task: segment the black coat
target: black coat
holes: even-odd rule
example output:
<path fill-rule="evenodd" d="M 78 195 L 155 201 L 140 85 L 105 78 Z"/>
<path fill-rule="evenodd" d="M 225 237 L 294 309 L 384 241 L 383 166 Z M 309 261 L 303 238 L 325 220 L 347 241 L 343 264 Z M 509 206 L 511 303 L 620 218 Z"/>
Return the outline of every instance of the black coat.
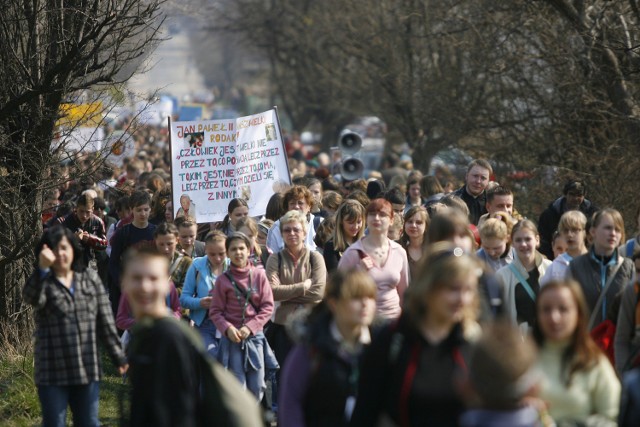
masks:
<path fill-rule="evenodd" d="M 563 196 L 557 199 L 548 206 L 541 214 L 538 223 L 538 229 L 540 237 L 540 247 L 539 251 L 549 259 L 553 259 L 552 240 L 553 234 L 557 229 L 561 216 L 567 211 L 566 204 L 566 197 Z M 578 209 L 589 219 L 595 212 L 599 210 L 591 201 L 585 199 Z"/>

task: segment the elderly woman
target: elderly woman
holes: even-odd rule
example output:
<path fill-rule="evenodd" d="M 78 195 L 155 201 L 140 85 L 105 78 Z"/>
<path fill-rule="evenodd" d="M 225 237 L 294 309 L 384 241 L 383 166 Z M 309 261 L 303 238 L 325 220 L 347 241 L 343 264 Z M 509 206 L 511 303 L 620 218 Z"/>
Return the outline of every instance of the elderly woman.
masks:
<path fill-rule="evenodd" d="M 126 360 L 121 348 L 108 298 L 103 285 L 96 272 L 83 266 L 82 248 L 72 231 L 60 225 L 47 230 L 35 250 L 38 257 L 36 270 L 28 280 L 23 291 L 25 301 L 35 307 L 36 332 L 35 355 L 35 379 L 42 410 L 43 426 L 62 426 L 66 424 L 67 406 L 71 408 L 74 426 L 98 426 L 99 381 L 101 374 L 98 340 L 102 343 L 121 373 L 126 372 Z"/>
<path fill-rule="evenodd" d="M 344 253 L 338 265 L 338 269 L 353 268 L 353 267 L 367 270 L 377 285 L 377 315 L 383 318 L 394 319 L 400 316 L 403 297 L 409 282 L 409 266 L 405 249 L 399 244 L 389 239 L 387 234 L 394 215 L 391 203 L 383 199 L 375 199 L 366 208 L 368 230 L 369 234 L 351 245 Z"/>
<path fill-rule="evenodd" d="M 302 308 L 313 306 L 322 300 L 326 279 L 326 269 L 323 257 L 318 252 L 312 251 L 304 244 L 308 226 L 305 214 L 297 210 L 290 210 L 279 221 L 284 247 L 280 252 L 270 255 L 266 265 L 267 276 L 272 288 L 275 302 L 279 302 L 273 322 L 268 331 L 268 339 L 280 364 L 284 363 L 287 355 L 292 347 L 292 343 L 285 330 L 284 325 L 293 313 Z"/>

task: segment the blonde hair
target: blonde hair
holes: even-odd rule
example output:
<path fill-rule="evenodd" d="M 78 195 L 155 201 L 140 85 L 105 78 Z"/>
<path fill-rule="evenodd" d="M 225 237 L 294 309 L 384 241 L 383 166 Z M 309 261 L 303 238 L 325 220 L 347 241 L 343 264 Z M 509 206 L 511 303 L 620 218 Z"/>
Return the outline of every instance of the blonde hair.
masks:
<path fill-rule="evenodd" d="M 512 239 L 514 235 L 521 230 L 526 229 L 531 231 L 534 235 L 539 236 L 539 233 L 537 227 L 532 221 L 527 219 L 524 219 L 517 222 L 512 229 L 511 235 Z"/>
<path fill-rule="evenodd" d="M 479 231 L 481 240 L 490 239 L 499 239 L 504 240 L 508 239 L 509 235 L 508 229 L 506 224 L 502 221 L 498 219 L 493 218 L 489 218 L 484 222 Z"/>
<path fill-rule="evenodd" d="M 330 275 L 327 280 L 325 288 L 325 299 L 347 300 L 349 299 L 366 297 L 375 299 L 377 294 L 377 288 L 375 283 L 368 273 L 360 269 L 352 268 L 343 270 L 339 269 L 334 270 Z"/>
<path fill-rule="evenodd" d="M 587 220 L 586 216 L 582 212 L 578 210 L 573 210 L 564 213 L 560 219 L 557 229 L 561 233 L 565 232 L 571 229 L 580 229 L 584 230 L 586 226 Z"/>
<path fill-rule="evenodd" d="M 308 225 L 306 217 L 307 215 L 297 210 L 292 210 L 285 213 L 280 219 L 280 229 L 281 235 L 283 232 L 283 225 L 288 223 L 295 222 L 299 222 L 303 230 L 305 235 L 306 235 L 308 229 Z"/>
<path fill-rule="evenodd" d="M 449 242 L 442 241 L 431 244 L 424 260 L 419 267 L 418 273 L 411 283 L 405 295 L 406 304 L 405 309 L 416 325 L 424 321 L 424 317 L 427 312 L 427 301 L 432 300 L 434 295 L 449 287 L 456 280 L 466 278 L 471 275 L 477 279 L 482 272 L 482 267 L 476 259 L 464 253 L 461 248 L 457 248 Z M 475 296 L 472 303 L 464 310 L 462 323 L 463 327 L 470 330 L 477 327 L 477 319 L 479 311 L 479 302 L 478 285 L 476 280 Z"/>

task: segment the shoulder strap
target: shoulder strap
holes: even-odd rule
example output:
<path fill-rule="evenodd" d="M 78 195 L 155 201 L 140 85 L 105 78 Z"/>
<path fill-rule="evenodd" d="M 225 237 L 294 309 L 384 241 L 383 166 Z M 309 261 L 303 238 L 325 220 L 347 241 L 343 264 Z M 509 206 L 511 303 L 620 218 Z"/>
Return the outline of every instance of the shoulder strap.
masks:
<path fill-rule="evenodd" d="M 513 264 L 509 264 L 509 268 L 513 273 L 518 281 L 523 287 L 531 299 L 535 302 L 536 300 L 536 295 L 528 282 L 514 264 L 512 263 Z"/>
<path fill-rule="evenodd" d="M 175 271 L 184 257 L 182 254 L 179 254 L 176 258 L 172 263 L 169 270 L 169 275 L 171 276 Z"/>
<path fill-rule="evenodd" d="M 249 303 L 254 309 L 258 314 L 259 310 L 257 306 L 251 301 L 250 296 L 248 299 L 248 291 L 241 288 L 237 283 L 230 273 L 226 270 L 223 274 L 228 278 L 234 288 L 243 298 L 247 298 L 247 299 Z"/>
<path fill-rule="evenodd" d="M 595 321 L 598 315 L 598 313 L 603 304 L 603 303 L 606 298 L 606 294 L 617 273 L 620 268 L 624 263 L 624 259 L 622 262 L 618 262 L 614 267 L 612 272 L 604 286 L 601 290 L 599 297 L 589 319 L 588 329 L 591 330 L 595 325 Z M 603 321 L 606 314 L 603 313 Z"/>

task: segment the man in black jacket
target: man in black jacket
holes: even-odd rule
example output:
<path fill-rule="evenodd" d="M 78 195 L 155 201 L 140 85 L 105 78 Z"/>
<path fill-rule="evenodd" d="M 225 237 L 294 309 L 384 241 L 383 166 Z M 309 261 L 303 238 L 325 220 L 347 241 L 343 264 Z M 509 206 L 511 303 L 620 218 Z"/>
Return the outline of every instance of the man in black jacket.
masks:
<path fill-rule="evenodd" d="M 541 243 L 539 251 L 550 259 L 553 259 L 552 240 L 553 234 L 557 229 L 561 216 L 566 212 L 572 210 L 580 210 L 589 220 L 594 213 L 599 210 L 592 202 L 586 199 L 586 187 L 584 182 L 578 179 L 573 178 L 568 180 L 563 188 L 563 196 L 557 199 L 548 206 L 546 210 L 542 212 L 539 219 L 538 226 Z"/>
<path fill-rule="evenodd" d="M 493 173 L 492 168 L 488 161 L 483 159 L 475 159 L 468 164 L 467 171 L 465 178 L 465 185 L 452 194 L 462 199 L 469 208 L 469 222 L 476 226 L 481 216 L 487 213 L 486 206 L 486 189 L 490 181 L 490 177 Z"/>

